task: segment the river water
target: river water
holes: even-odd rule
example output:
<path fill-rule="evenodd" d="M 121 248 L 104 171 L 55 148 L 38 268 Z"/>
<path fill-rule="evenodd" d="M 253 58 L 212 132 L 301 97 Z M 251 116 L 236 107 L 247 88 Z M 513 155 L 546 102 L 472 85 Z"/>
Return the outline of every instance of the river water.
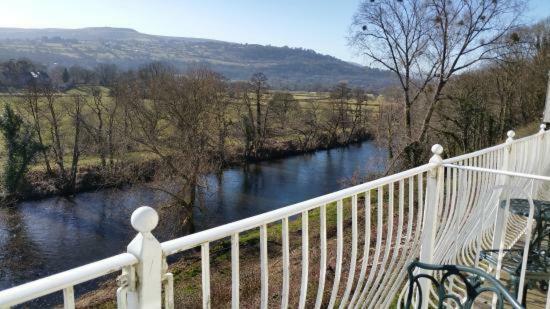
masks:
<path fill-rule="evenodd" d="M 119 189 L 105 189 L 93 192 L 81 193 L 70 199 L 57 197 L 25 202 L 12 209 L 0 208 L 0 290 L 75 267 L 123 252 L 135 233 L 128 222 L 132 211 L 143 204 L 158 207 L 170 199 L 166 194 L 140 185 Z M 386 155 L 384 150 L 377 148 L 373 142 L 368 142 L 281 159 L 249 164 L 243 167 L 228 168 L 219 175 L 208 176 L 206 189 L 199 195 L 203 206 L 195 215 L 196 228 L 200 230 L 241 219 L 341 189 L 354 174 L 364 175 L 382 170 Z M 181 235 L 157 235 L 161 241 Z"/>

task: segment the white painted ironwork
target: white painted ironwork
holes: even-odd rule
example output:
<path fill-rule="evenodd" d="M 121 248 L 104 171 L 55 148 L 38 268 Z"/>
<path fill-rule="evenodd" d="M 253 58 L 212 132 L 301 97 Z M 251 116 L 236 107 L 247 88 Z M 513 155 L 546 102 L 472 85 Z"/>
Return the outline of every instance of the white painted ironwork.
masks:
<path fill-rule="evenodd" d="M 239 258 L 240 260 L 239 251 L 239 234 L 233 234 L 231 237 L 231 264 L 232 286 L 232 308 L 234 309 L 239 308 L 240 298 L 240 283 Z"/>
<path fill-rule="evenodd" d="M 201 245 L 201 268 L 202 290 L 202 305 L 204 309 L 210 308 L 211 303 L 210 294 L 210 258 L 209 243 L 205 243 Z"/>
<path fill-rule="evenodd" d="M 341 277 L 342 270 L 343 240 L 343 204 L 342 200 L 337 200 L 337 218 L 336 216 L 337 223 L 337 233 L 336 240 L 337 244 L 336 263 L 334 279 L 330 298 L 328 307 L 333 308 L 336 301 L 337 296 Z"/>
<path fill-rule="evenodd" d="M 309 262 L 309 221 L 308 212 L 304 211 L 301 218 L 302 220 L 302 249 L 301 253 L 302 255 L 301 259 L 302 267 L 301 284 L 300 291 L 299 308 L 305 308 L 306 302 L 308 284 Z"/>
<path fill-rule="evenodd" d="M 323 294 L 325 286 L 326 271 L 327 247 L 326 222 L 326 205 L 321 205 L 320 210 L 320 266 L 317 295 L 316 297 L 315 308 L 317 309 L 321 307 L 323 298 Z"/>
<path fill-rule="evenodd" d="M 268 290 L 268 281 L 269 276 L 268 271 L 268 262 L 267 239 L 267 225 L 265 224 L 260 227 L 260 247 L 261 283 L 261 308 L 263 309 L 268 307 L 268 297 L 269 299 Z"/>
<path fill-rule="evenodd" d="M 289 224 L 288 217 L 285 217 L 282 221 L 282 243 L 283 277 L 282 289 L 281 304 L 281 308 L 288 308 L 290 278 L 289 265 L 290 264 L 289 259 Z"/>
<path fill-rule="evenodd" d="M 498 249 L 500 262 L 506 249 L 519 246 L 527 252 L 532 224 L 534 199 L 550 200 L 550 137 L 543 127 L 538 134 L 515 140 L 511 131 L 506 143 L 442 161 L 442 146 L 434 145 L 432 159 L 425 165 L 252 217 L 161 243 L 151 233 L 158 221 L 158 216 L 152 208 L 140 207 L 133 213 L 131 223 L 138 233 L 125 253 L 0 292 L 0 308 L 14 306 L 51 293 L 62 291 L 65 308 L 75 308 L 74 286 L 114 272 L 122 272 L 118 279 L 117 308 L 174 308 L 174 278 L 165 259 L 171 255 L 200 248 L 202 307 L 216 307 L 216 295 L 211 293 L 211 281 L 217 268 L 210 265 L 212 243 L 230 238 L 231 262 L 231 308 L 238 308 L 248 300 L 241 297 L 240 238 L 242 234 L 259 229 L 259 256 L 257 260 L 260 278 L 258 299 L 261 307 L 266 308 L 278 303 L 282 308 L 295 307 L 385 308 L 404 301 L 407 292 L 405 267 L 414 259 L 432 263 L 473 265 L 501 277 L 502 265 L 493 266 L 479 259 L 481 250 Z M 531 202 L 531 212 L 527 218 L 509 213 L 508 209 L 499 207 L 500 199 L 524 196 Z M 272 227 L 280 226 L 280 255 L 271 250 Z M 449 287 L 459 295 L 465 295 L 460 282 L 451 281 Z M 291 264 L 297 257 L 301 269 L 291 277 Z M 296 243 L 289 241 L 296 228 L 302 228 Z M 282 268 L 282 278 L 275 278 L 275 264 Z M 521 270 L 520 287 L 525 284 L 525 269 Z M 426 305 L 433 299 L 424 294 Z M 300 220 L 298 225 L 290 224 L 294 220 Z M 320 220 L 313 219 L 317 212 Z"/>
<path fill-rule="evenodd" d="M 124 253 L 92 263 L 47 277 L 8 289 L 0 292 L 0 308 L 12 306 L 46 295 L 53 293 L 108 274 L 122 270 L 123 267 L 130 266 L 137 264 L 139 260 L 133 255 L 128 253 Z"/>
<path fill-rule="evenodd" d="M 141 309 L 152 308 L 160 308 L 162 301 L 161 290 L 162 292 L 162 280 L 163 256 L 160 244 L 156 238 L 152 235 L 151 231 L 157 226 L 159 218 L 157 212 L 152 208 L 147 206 L 143 206 L 134 211 L 131 217 L 131 222 L 132 226 L 138 233 L 128 246 L 127 251 L 137 257 L 139 261 L 135 267 L 135 271 L 138 284 L 136 284 L 134 289 L 128 291 L 127 296 L 127 300 L 129 308 L 137 308 Z"/>

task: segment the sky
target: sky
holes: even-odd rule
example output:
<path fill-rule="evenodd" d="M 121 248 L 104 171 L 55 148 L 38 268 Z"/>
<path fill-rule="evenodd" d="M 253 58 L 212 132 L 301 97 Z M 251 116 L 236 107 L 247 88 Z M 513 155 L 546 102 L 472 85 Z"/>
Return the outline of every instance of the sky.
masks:
<path fill-rule="evenodd" d="M 351 19 L 361 0 L 185 0 L 97 0 L 89 1 L 67 0 L 0 0 L 0 27 L 41 28 L 74 28 L 106 26 L 132 28 L 144 33 L 160 35 L 207 38 L 233 42 L 308 48 L 324 54 L 328 54 L 344 60 L 365 63 L 347 44 L 348 29 Z M 529 23 L 550 15 L 550 0 L 531 0 L 523 22 Z"/>

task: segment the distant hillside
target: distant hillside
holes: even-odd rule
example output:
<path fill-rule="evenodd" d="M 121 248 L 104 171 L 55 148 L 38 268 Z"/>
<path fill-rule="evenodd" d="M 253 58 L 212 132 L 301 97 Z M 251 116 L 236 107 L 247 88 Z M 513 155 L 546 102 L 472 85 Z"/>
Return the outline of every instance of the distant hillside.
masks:
<path fill-rule="evenodd" d="M 26 58 L 49 66 L 57 64 L 67 66 L 76 65 L 92 67 L 100 63 L 114 63 L 124 69 L 135 68 L 152 61 L 169 62 L 181 70 L 197 64 L 204 64 L 233 80 L 248 80 L 253 73 L 260 71 L 267 75 L 272 86 L 277 87 L 286 87 L 293 89 L 332 85 L 340 81 L 346 81 L 352 85 L 365 87 L 372 90 L 379 90 L 395 81 L 389 72 L 360 66 L 309 50 L 297 48 L 265 46 L 254 44 L 239 44 L 213 40 L 151 35 L 140 33 L 132 29 L 118 28 L 47 29 L 0 28 L 0 61 L 21 58 Z"/>

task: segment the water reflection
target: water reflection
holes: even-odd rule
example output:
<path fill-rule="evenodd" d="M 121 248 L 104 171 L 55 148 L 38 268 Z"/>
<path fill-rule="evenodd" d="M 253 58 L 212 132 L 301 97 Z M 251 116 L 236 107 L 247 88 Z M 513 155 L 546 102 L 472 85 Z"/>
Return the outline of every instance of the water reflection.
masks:
<path fill-rule="evenodd" d="M 24 274 L 23 276 L 27 278 L 35 278 L 40 275 L 35 270 L 42 268 L 42 257 L 39 249 L 30 237 L 24 224 L 20 212 L 15 209 L 0 209 L 0 277 L 4 281 L 17 281 L 16 274 Z"/>
<path fill-rule="evenodd" d="M 357 171 L 364 175 L 370 172 L 380 172 L 384 167 L 380 164 L 371 164 L 382 160 L 370 160 L 374 158 L 385 158 L 385 152 L 375 147 L 372 143 L 367 142 L 362 144 L 283 159 L 249 165 L 245 168 L 228 169 L 218 176 L 212 175 L 208 180 L 207 188 L 201 191 L 199 195 L 205 209 L 201 213 L 197 213 L 195 219 L 199 230 L 244 218 L 334 191 L 342 187 L 341 180 L 345 178 L 349 178 Z"/>

